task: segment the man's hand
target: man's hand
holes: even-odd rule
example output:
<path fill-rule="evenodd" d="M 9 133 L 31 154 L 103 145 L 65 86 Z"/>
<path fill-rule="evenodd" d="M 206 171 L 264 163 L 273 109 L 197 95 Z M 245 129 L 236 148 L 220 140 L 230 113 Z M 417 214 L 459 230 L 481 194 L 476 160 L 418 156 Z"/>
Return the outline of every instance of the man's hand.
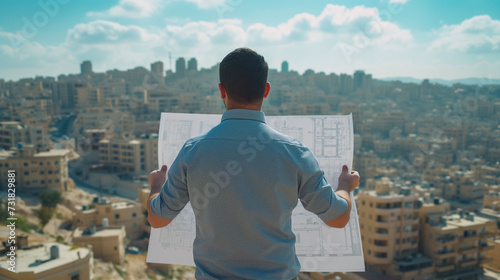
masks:
<path fill-rule="evenodd" d="M 325 223 L 331 227 L 340 228 L 344 228 L 347 223 L 349 222 L 352 203 L 351 201 L 350 194 L 355 188 L 359 186 L 359 181 L 360 177 L 357 171 L 353 171 L 349 174 L 348 168 L 345 164 L 342 169 L 342 173 L 339 177 L 338 182 L 339 182 L 337 190 L 334 192 L 341 198 L 345 199 L 348 205 L 348 210 L 335 219 L 334 219 Z"/>
<path fill-rule="evenodd" d="M 163 165 L 160 170 L 156 170 L 152 171 L 149 175 L 149 181 L 151 188 L 151 193 L 159 193 L 161 189 L 161 188 L 165 182 L 166 181 L 167 167 L 166 165 Z"/>
<path fill-rule="evenodd" d="M 148 221 L 153 228 L 160 228 L 165 226 L 169 224 L 172 220 L 164 219 L 155 215 L 151 210 L 150 206 L 151 200 L 157 196 L 160 192 L 162 187 L 166 180 L 167 166 L 163 165 L 160 170 L 156 170 L 152 171 L 149 175 L 149 182 L 151 186 L 151 190 L 150 195 L 147 202 Z"/>
<path fill-rule="evenodd" d="M 351 192 L 357 187 L 359 186 L 359 182 L 360 178 L 359 174 L 357 171 L 353 171 L 349 174 L 347 165 L 343 165 L 342 172 L 338 180 L 338 186 L 337 190 L 344 190 L 350 193 Z"/>

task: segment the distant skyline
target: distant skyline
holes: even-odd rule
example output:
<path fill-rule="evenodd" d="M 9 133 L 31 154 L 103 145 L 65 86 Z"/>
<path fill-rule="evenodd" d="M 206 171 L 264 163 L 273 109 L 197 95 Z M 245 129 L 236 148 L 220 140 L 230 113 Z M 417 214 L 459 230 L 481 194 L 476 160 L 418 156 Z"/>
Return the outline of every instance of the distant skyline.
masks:
<path fill-rule="evenodd" d="M 127 70 L 139 66 L 149 69 L 152 62 L 163 61 L 165 70 L 170 69 L 169 53 L 171 53 L 173 69 L 177 57 L 196 57 L 199 69 L 212 67 L 234 48 L 247 46 L 264 55 L 271 68 L 280 69 L 283 60 L 289 61 L 289 68 L 300 73 L 312 68 L 315 72 L 351 73 L 360 68 L 376 78 L 397 77 L 456 79 L 475 77 L 500 79 L 500 12 L 497 1 L 435 1 L 429 0 L 327 1 L 199 0 L 150 0 L 82 1 L 60 0 L 20 1 L 9 0 L 0 2 L 0 79 L 13 80 L 38 76 L 56 76 L 60 74 L 76 74 L 80 72 L 80 62 L 91 59 L 94 72 L 104 72 L 111 69 Z"/>

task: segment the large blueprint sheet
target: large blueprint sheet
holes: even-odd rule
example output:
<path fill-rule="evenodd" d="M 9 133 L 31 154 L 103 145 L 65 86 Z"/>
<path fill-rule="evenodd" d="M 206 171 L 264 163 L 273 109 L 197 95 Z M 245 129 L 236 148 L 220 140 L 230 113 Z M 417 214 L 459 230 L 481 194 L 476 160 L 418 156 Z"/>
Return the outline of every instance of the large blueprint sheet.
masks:
<path fill-rule="evenodd" d="M 351 218 L 349 224 L 343 229 L 328 228 L 316 215 L 305 210 L 299 201 L 292 217 L 292 229 L 296 237 L 296 253 L 301 264 L 301 271 L 336 271 L 340 272 L 349 271 L 364 271 L 364 265 L 357 211 L 354 202 L 351 212 Z M 311 150 L 318 160 L 329 183 L 336 189 L 339 176 L 343 165 L 352 166 L 353 150 L 353 136 L 352 115 L 346 116 L 266 116 L 266 123 L 275 129 L 299 140 Z M 189 202 L 178 216 L 166 227 L 159 229 L 152 229 L 151 233 L 147 258 L 147 262 L 186 265 L 194 265 L 192 249 L 195 236 L 195 223 L 193 211 Z M 166 164 L 170 166 L 182 146 L 187 139 L 205 132 L 220 123 L 222 115 L 162 113 L 159 132 L 158 151 L 159 166 Z"/>

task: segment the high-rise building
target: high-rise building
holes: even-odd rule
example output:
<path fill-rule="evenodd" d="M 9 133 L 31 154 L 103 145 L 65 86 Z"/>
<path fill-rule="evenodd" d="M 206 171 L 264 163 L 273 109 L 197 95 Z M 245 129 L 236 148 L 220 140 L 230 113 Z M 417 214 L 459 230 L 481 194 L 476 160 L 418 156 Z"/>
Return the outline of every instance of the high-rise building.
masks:
<path fill-rule="evenodd" d="M 163 62 L 159 61 L 158 61 L 151 64 L 151 72 L 153 76 L 152 83 L 163 84 L 164 84 L 164 67 Z"/>
<path fill-rule="evenodd" d="M 184 58 L 182 57 L 181 57 L 177 59 L 176 64 L 176 74 L 179 76 L 184 76 L 186 71 L 186 63 Z"/>
<path fill-rule="evenodd" d="M 353 87 L 353 83 L 352 76 L 345 74 L 341 74 L 340 77 L 340 94 L 342 95 L 346 95 L 352 92 Z"/>
<path fill-rule="evenodd" d="M 188 62 L 187 69 L 188 71 L 192 71 L 196 72 L 197 70 L 197 62 L 196 58 L 191 58 Z"/>
<path fill-rule="evenodd" d="M 355 91 L 359 89 L 363 89 L 364 88 L 365 76 L 365 72 L 361 70 L 358 70 L 354 72 L 353 77 L 353 90 Z"/>
<path fill-rule="evenodd" d="M 360 193 L 357 202 L 364 255 L 367 271 L 377 274 L 382 277 L 385 275 L 398 277 L 398 279 L 431 279 L 433 272 L 432 260 L 418 254 L 419 228 L 419 211 L 420 203 L 417 195 L 404 195 L 395 193 L 392 189 L 392 182 L 385 177 L 375 182 L 375 191 L 364 191 Z"/>
<path fill-rule="evenodd" d="M 86 60 L 88 61 L 83 61 L 80 66 L 81 66 L 81 75 L 89 75 L 93 74 L 91 61 Z"/>
<path fill-rule="evenodd" d="M 289 65 L 287 61 L 283 61 L 281 65 L 281 71 L 282 73 L 286 73 L 289 72 Z"/>

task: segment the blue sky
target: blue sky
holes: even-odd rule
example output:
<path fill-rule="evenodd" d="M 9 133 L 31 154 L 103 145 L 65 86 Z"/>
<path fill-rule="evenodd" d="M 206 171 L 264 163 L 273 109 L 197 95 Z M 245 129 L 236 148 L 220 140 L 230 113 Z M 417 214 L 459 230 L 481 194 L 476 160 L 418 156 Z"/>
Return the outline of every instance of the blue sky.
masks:
<path fill-rule="evenodd" d="M 50 0 L 30 1 L 5 0 L 0 3 L 0 79 L 11 80 L 39 75 L 52 76 L 79 72 L 79 64 L 84 60 L 92 60 L 94 71 L 101 72 L 111 69 L 129 69 L 138 66 L 149 67 L 150 63 L 160 60 L 165 63 L 165 70 L 170 68 L 169 53 L 174 57 L 197 58 L 199 67 L 212 67 L 232 49 L 243 46 L 251 47 L 265 56 L 271 68 L 278 68 L 283 60 L 288 60 L 291 69 L 301 73 L 308 69 L 330 73 L 351 73 L 357 69 L 363 69 L 377 78 L 409 76 L 417 78 L 438 78 L 451 79 L 471 77 L 500 78 L 500 4 L 496 0 L 473 1 L 459 0 L 455 1 L 415 0 L 329 1 L 277 0 L 271 1 L 251 0 L 120 0 L 106 1 Z"/>

